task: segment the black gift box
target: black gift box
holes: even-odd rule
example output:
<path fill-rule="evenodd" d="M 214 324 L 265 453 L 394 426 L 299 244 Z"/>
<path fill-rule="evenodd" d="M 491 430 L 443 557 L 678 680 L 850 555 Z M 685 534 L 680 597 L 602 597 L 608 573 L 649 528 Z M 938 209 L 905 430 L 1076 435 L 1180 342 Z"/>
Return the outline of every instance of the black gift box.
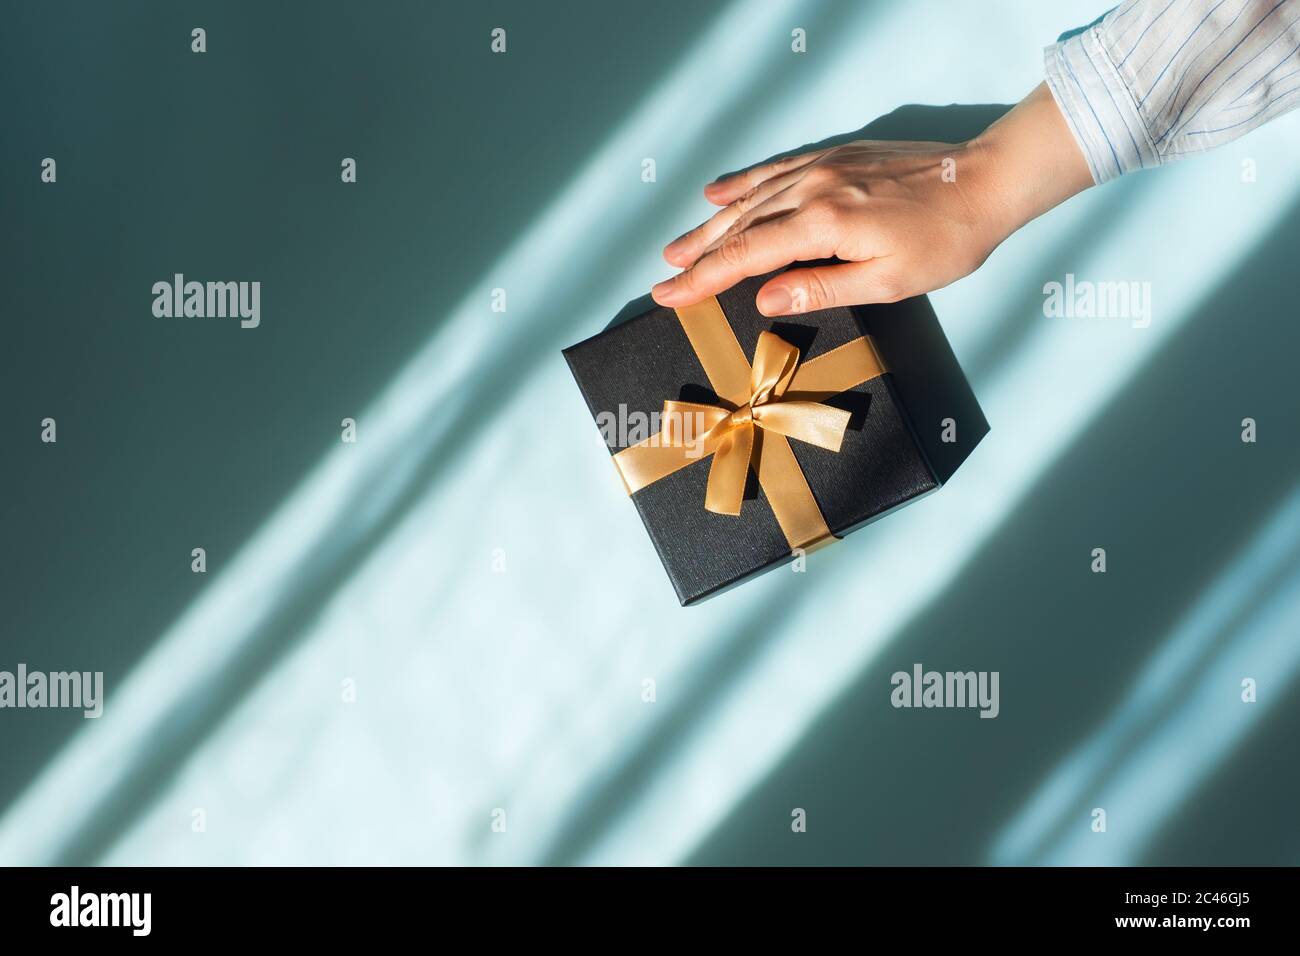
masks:
<path fill-rule="evenodd" d="M 776 320 L 758 313 L 754 296 L 772 274 L 743 281 L 717 297 L 748 361 L 752 361 L 760 331 L 771 331 L 798 347 L 803 362 L 865 334 L 871 336 L 888 372 L 824 402 L 852 413 L 839 453 L 794 440 L 789 443 L 831 532 L 840 537 L 944 484 L 988 431 L 987 423 L 925 296 L 893 304 L 831 309 Z M 710 458 L 703 457 L 631 495 L 682 604 L 692 604 L 791 559 L 791 551 L 751 467 L 740 516 L 714 514 L 704 509 Z M 627 306 L 606 330 L 563 351 L 591 412 L 605 436 L 611 455 L 642 437 L 635 425 L 661 413 L 665 399 L 720 404 L 675 312 L 645 297 Z M 612 461 L 610 481 L 620 480 Z"/>

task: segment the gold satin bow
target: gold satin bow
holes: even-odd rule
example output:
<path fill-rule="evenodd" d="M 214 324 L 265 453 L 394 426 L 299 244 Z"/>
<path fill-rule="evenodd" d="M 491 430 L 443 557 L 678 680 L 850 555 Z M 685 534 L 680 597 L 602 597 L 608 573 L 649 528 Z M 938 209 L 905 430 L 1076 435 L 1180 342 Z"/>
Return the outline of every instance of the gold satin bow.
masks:
<path fill-rule="evenodd" d="M 798 348 L 771 332 L 760 333 L 751 370 L 748 401 L 736 409 L 679 401 L 664 401 L 662 438 L 668 446 L 689 448 L 692 442 L 702 442 L 704 449 L 713 451 L 704 506 L 711 513 L 739 516 L 749 468 L 755 454 L 755 428 L 761 429 L 804 441 L 838 453 L 851 413 L 818 402 L 783 399 L 793 379 L 800 355 Z M 685 424 L 693 420 L 703 425 L 704 433 L 694 437 Z"/>
<path fill-rule="evenodd" d="M 850 414 L 820 402 L 885 373 L 885 368 L 869 336 L 861 336 L 812 359 L 801 361 L 797 348 L 771 332 L 761 332 L 751 367 L 716 297 L 674 310 L 713 390 L 726 407 L 666 400 L 662 430 L 612 456 L 630 495 L 710 454 L 714 455 L 708 479 L 705 508 L 712 513 L 739 516 L 748 471 L 752 464 L 779 527 L 791 548 L 809 549 L 834 538 L 789 444 L 790 436 L 838 453 Z M 694 419 L 703 426 L 693 434 L 686 424 Z"/>

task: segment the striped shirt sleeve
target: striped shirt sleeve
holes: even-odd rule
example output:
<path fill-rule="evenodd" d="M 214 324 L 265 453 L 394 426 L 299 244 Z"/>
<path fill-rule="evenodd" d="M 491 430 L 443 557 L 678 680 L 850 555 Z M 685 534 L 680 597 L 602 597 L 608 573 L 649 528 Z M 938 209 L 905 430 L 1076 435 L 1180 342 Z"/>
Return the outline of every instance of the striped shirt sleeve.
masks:
<path fill-rule="evenodd" d="M 1066 34 L 1045 50 L 1046 81 L 1086 159 L 1097 184 L 1138 169 L 1151 167 L 1223 144 L 1300 105 L 1300 0 L 1126 0 L 1089 26 Z"/>

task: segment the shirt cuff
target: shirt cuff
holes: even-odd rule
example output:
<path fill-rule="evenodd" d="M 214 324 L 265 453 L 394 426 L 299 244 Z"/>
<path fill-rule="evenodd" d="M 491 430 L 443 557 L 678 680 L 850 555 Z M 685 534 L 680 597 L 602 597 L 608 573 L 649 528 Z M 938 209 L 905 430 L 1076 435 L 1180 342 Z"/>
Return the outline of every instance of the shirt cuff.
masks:
<path fill-rule="evenodd" d="M 1046 48 L 1044 52 L 1045 77 L 1052 94 L 1087 162 L 1095 183 L 1100 184 L 1135 170 L 1160 165 L 1160 159 L 1127 85 L 1105 50 L 1097 26 L 1092 27 Z"/>

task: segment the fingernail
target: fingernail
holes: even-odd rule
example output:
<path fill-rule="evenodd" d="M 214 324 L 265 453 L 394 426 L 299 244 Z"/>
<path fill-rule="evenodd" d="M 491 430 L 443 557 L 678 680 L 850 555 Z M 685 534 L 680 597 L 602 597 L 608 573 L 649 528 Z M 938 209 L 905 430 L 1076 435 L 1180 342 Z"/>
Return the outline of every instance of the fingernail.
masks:
<path fill-rule="evenodd" d="M 658 282 L 651 290 L 651 295 L 656 301 L 660 301 L 666 294 L 670 293 L 673 287 L 673 279 Z"/>
<path fill-rule="evenodd" d="M 786 288 L 779 286 L 762 291 L 757 300 L 757 305 L 761 313 L 770 316 L 785 314 L 790 311 L 792 304 L 792 296 Z"/>

